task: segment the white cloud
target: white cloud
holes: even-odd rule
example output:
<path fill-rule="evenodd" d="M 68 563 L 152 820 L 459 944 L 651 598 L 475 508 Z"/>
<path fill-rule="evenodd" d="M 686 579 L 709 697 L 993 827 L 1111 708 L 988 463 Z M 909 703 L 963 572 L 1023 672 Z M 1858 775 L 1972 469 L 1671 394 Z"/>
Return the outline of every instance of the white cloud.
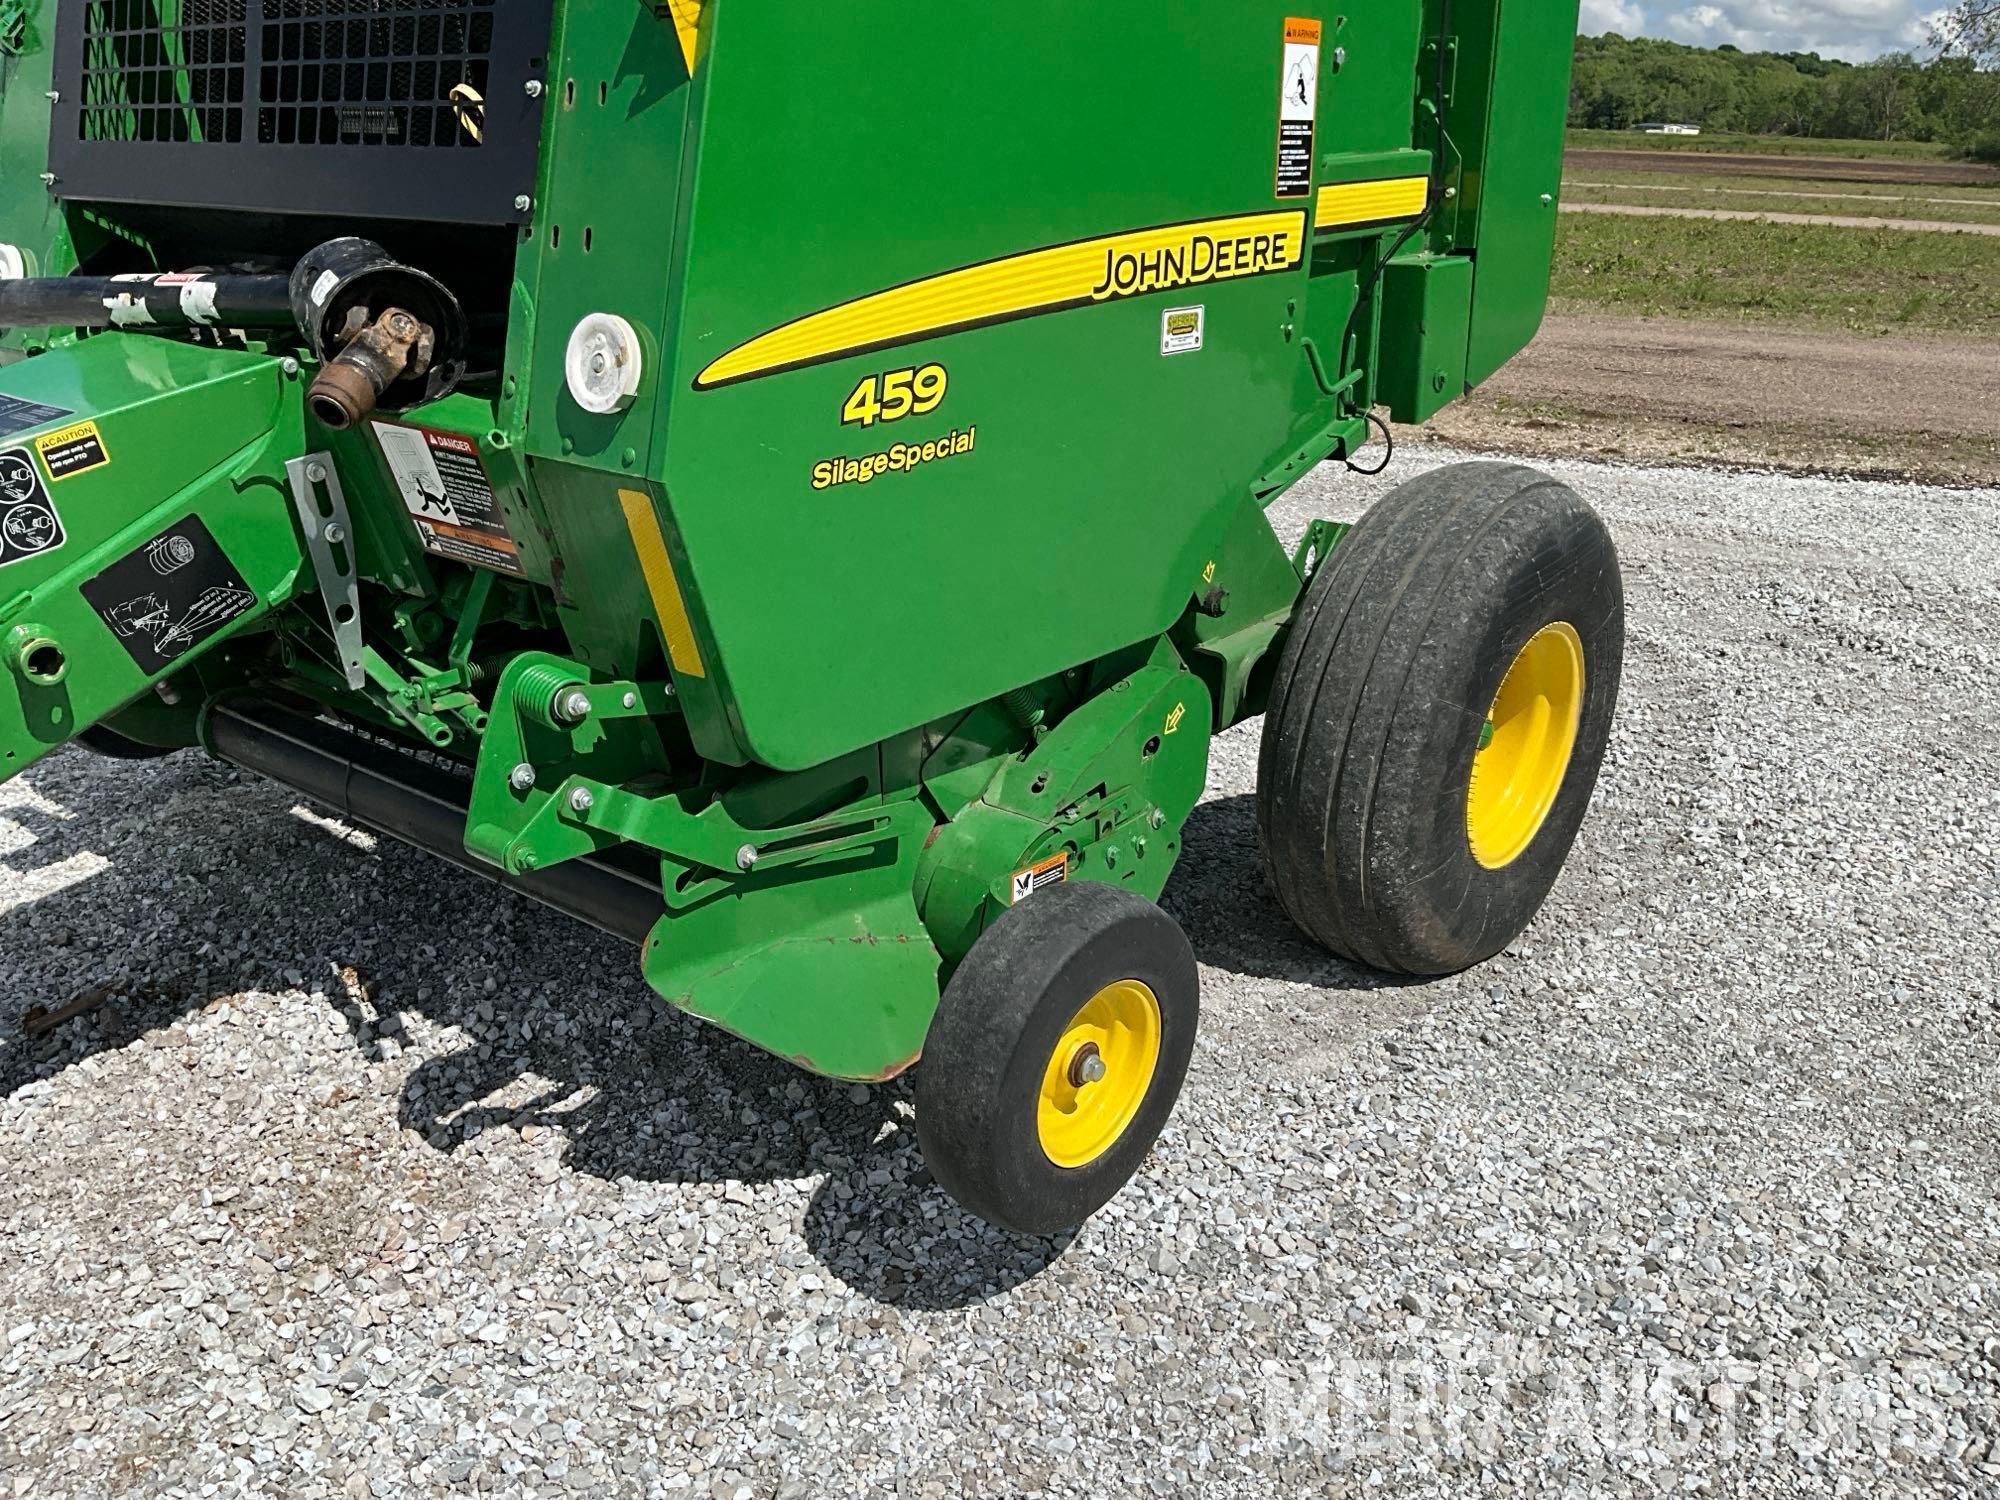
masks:
<path fill-rule="evenodd" d="M 1647 17 L 1644 8 L 1634 0 L 1583 0 L 1580 33 L 1586 35 L 1600 35 L 1610 31 L 1628 36 L 1643 35 L 1647 29 Z"/>
<path fill-rule="evenodd" d="M 1643 0 L 1584 0 L 1582 31 L 1590 35 L 1613 29 L 1625 35 L 1653 35 L 1707 47 L 1728 43 L 1748 50 L 1809 51 L 1853 61 L 1865 61 L 1896 50 L 1926 51 L 1939 11 L 1921 0 L 1710 0 L 1699 4 L 1647 3 Z"/>

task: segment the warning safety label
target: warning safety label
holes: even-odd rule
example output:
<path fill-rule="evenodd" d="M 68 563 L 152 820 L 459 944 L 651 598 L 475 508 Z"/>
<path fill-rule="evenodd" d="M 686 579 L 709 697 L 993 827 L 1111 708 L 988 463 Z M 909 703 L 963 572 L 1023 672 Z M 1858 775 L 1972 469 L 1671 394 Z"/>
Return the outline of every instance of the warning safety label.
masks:
<path fill-rule="evenodd" d="M 65 544 L 67 534 L 27 449 L 16 449 L 0 455 L 0 568 L 55 550 Z"/>
<path fill-rule="evenodd" d="M 12 396 L 0 396 L 0 436 L 27 431 L 74 415 L 73 409 L 57 407 Z"/>
<path fill-rule="evenodd" d="M 143 673 L 150 678 L 168 670 L 187 653 L 256 608 L 258 601 L 199 515 L 189 515 L 80 586 L 84 596 Z"/>
<path fill-rule="evenodd" d="M 1316 19 L 1289 18 L 1284 22 L 1284 36 L 1277 179 L 1277 197 L 1284 200 L 1309 197 L 1314 177 L 1319 65 L 1324 23 Z"/>
<path fill-rule="evenodd" d="M 1060 854 L 1014 874 L 1010 884 L 1010 904 L 1017 905 L 1050 886 L 1066 882 L 1069 876 L 1069 861 L 1066 853 Z"/>
<path fill-rule="evenodd" d="M 423 427 L 378 421 L 373 424 L 380 447 L 425 548 L 436 555 L 513 574 L 523 573 L 518 547 L 509 531 L 496 493 L 474 442 L 463 435 Z"/>
<path fill-rule="evenodd" d="M 35 439 L 35 447 L 42 457 L 52 480 L 59 481 L 107 464 L 111 461 L 96 423 L 88 421 L 64 428 Z"/>

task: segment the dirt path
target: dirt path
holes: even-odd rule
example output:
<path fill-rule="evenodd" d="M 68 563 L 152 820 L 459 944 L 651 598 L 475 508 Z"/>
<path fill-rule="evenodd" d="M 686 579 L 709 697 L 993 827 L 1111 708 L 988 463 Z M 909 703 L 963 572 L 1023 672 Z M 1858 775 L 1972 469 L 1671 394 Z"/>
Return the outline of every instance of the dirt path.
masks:
<path fill-rule="evenodd" d="M 1943 337 L 1865 337 L 1751 325 L 1553 314 L 1536 343 L 1491 383 L 1429 423 L 1426 433 L 1458 445 L 1526 453 L 1729 463 L 1807 473 L 1837 473 L 1955 485 L 2000 483 L 2000 349 L 1992 340 Z"/>
<path fill-rule="evenodd" d="M 1616 182 L 1566 178 L 1563 187 L 1598 191 L 1667 192 L 1792 200 L 1861 202 L 1876 204 L 1896 202 L 1934 206 L 1958 206 L 2000 209 L 2000 198 L 1945 197 L 1753 188 L 1732 189 L 1709 186 L 1672 186 L 1660 183 Z"/>
<path fill-rule="evenodd" d="M 1974 163 L 1865 160 L 1813 157 L 1792 157 L 1657 150 L 1585 150 L 1571 150 L 1566 157 L 1571 169 L 1604 171 L 1617 170 L 1689 174 L 1797 178 L 1819 181 L 1958 186 L 2000 186 L 2000 168 Z"/>
<path fill-rule="evenodd" d="M 1764 222 L 1772 224 L 1903 231 L 1964 233 L 2000 237 L 2000 224 L 1988 224 L 1896 218 L 1657 206 L 1563 203 L 1564 213 L 1712 220 L 1739 222 Z"/>

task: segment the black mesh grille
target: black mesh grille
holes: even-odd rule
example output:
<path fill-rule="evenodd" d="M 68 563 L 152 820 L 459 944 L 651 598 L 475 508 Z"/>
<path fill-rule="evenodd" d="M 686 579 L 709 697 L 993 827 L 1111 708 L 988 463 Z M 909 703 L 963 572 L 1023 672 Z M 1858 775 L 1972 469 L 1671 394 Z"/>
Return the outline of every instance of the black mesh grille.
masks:
<path fill-rule="evenodd" d="M 551 0 L 65 0 L 56 10 L 56 83 L 50 165 L 65 196 L 329 213 L 344 212 L 478 222 L 520 222 L 528 213 L 539 139 Z"/>
<path fill-rule="evenodd" d="M 258 139 L 279 144 L 374 144 L 477 149 L 482 143 L 494 28 L 494 0 L 406 0 L 402 3 L 369 5 L 340 0 L 266 0 L 259 91 Z"/>
<path fill-rule="evenodd" d="M 83 105 L 79 115 L 80 139 L 91 141 L 239 142 L 244 139 L 246 113 L 254 112 L 256 142 L 277 145 L 377 145 L 477 149 L 483 144 L 497 0 L 260 0 L 210 0 L 86 0 Z M 255 70 L 254 100 L 246 107 L 246 84 Z M 259 46 L 254 60 L 249 53 L 253 25 Z"/>
<path fill-rule="evenodd" d="M 84 46 L 79 138 L 92 141 L 235 142 L 243 139 L 248 0 L 186 0 L 177 24 L 168 24 L 155 0 L 86 0 Z"/>

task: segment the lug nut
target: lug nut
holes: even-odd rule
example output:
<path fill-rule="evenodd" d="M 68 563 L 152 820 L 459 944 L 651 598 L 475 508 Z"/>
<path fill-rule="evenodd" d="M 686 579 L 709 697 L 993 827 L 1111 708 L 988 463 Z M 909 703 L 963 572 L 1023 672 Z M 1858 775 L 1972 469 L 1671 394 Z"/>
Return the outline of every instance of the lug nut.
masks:
<path fill-rule="evenodd" d="M 1080 1088 L 1101 1082 L 1107 1075 L 1108 1068 L 1097 1045 L 1090 1042 L 1079 1050 L 1069 1069 L 1070 1081 L 1074 1087 Z"/>
<path fill-rule="evenodd" d="M 518 792 L 527 792 L 535 786 L 537 779 L 536 769 L 530 764 L 524 762 L 517 765 L 509 775 L 509 785 Z"/>
<path fill-rule="evenodd" d="M 570 809 L 577 814 L 586 814 L 594 807 L 594 795 L 587 787 L 578 787 L 570 795 L 568 802 Z"/>

